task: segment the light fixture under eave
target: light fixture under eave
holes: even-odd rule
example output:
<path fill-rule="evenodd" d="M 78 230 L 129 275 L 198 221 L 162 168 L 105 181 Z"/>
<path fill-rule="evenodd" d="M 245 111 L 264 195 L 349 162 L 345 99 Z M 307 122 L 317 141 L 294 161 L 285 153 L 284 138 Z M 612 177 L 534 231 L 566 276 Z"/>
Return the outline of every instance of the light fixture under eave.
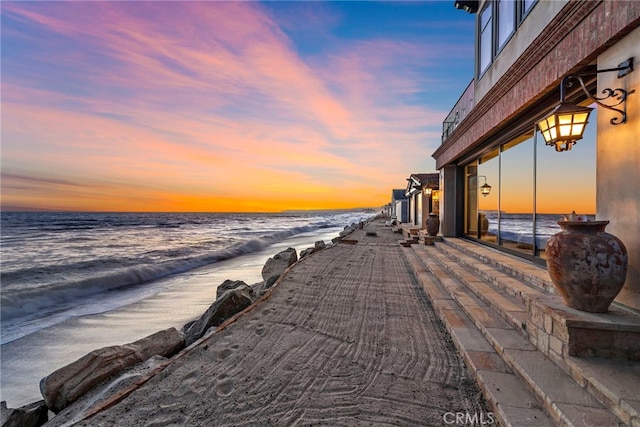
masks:
<path fill-rule="evenodd" d="M 621 117 L 614 117 L 609 121 L 613 125 L 618 125 L 626 122 L 626 113 L 624 104 L 622 109 L 615 107 L 624 103 L 628 95 L 634 91 L 628 92 L 621 88 L 612 89 L 606 88 L 601 91 L 607 96 L 600 97 L 590 94 L 585 85 L 582 77 L 595 74 L 591 73 L 564 76 L 560 85 L 560 104 L 547 116 L 538 122 L 538 126 L 547 145 L 555 147 L 557 152 L 569 151 L 576 142 L 582 138 L 592 108 L 579 106 L 565 101 L 565 85 L 570 78 L 578 81 L 584 93 L 594 102 L 600 106 L 618 113 Z M 633 57 L 614 68 L 594 71 L 597 73 L 617 71 L 619 79 L 633 71 Z M 618 101 L 610 105 L 600 102 L 613 97 Z"/>
<path fill-rule="evenodd" d="M 479 7 L 479 1 L 477 0 L 457 0 L 454 2 L 454 6 L 456 9 L 460 9 L 471 14 L 472 14 L 476 13 Z"/>
<path fill-rule="evenodd" d="M 433 192 L 433 188 L 429 186 L 425 187 L 424 187 L 423 191 L 426 196 L 431 196 L 432 192 Z"/>
<path fill-rule="evenodd" d="M 545 141 L 546 145 L 554 146 L 557 152 L 568 151 L 577 141 L 583 137 L 583 133 L 588 122 L 589 115 L 593 108 L 587 107 L 581 107 L 569 102 L 563 102 L 552 111 L 550 115 L 541 120 L 538 125 Z"/>

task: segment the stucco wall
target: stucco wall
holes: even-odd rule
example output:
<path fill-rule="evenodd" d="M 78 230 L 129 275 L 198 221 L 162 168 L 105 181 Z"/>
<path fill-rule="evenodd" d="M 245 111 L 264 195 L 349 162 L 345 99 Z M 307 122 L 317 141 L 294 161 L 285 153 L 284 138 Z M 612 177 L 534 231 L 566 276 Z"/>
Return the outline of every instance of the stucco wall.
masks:
<path fill-rule="evenodd" d="M 598 57 L 598 69 L 614 68 L 630 57 L 635 57 L 635 71 L 619 80 L 616 73 L 601 73 L 598 77 L 598 90 L 621 87 L 628 91 L 635 90 L 635 93 L 629 95 L 626 105 L 627 115 L 627 123 L 613 126 L 608 121 L 614 116 L 613 112 L 600 108 L 598 112 L 597 125 L 597 218 L 610 221 L 606 231 L 619 237 L 626 246 L 629 256 L 629 267 L 624 288 L 616 300 L 640 310 L 640 28 L 637 28 Z"/>

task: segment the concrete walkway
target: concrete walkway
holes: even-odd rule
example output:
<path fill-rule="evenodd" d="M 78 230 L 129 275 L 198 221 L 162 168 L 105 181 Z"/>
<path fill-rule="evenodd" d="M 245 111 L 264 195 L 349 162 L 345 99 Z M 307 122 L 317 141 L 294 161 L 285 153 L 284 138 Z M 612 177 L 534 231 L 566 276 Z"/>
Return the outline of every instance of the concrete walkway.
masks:
<path fill-rule="evenodd" d="M 119 403 L 78 424 L 89 426 L 103 425 L 152 426 L 185 425 L 241 426 L 246 425 L 402 425 L 413 426 L 457 425 L 453 421 L 462 414 L 487 422 L 492 419 L 474 381 L 464 366 L 448 334 L 439 321 L 398 242 L 401 237 L 379 220 L 375 220 L 340 243 L 305 258 L 295 265 L 277 285 L 269 298 L 181 356 Z M 377 236 L 366 235 L 366 231 L 377 231 Z"/>

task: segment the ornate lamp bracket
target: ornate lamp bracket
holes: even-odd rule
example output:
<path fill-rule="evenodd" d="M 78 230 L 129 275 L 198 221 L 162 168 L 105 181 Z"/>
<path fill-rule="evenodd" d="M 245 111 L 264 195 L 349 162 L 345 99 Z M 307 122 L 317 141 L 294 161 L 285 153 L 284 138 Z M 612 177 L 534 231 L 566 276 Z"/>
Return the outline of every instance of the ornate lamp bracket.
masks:
<path fill-rule="evenodd" d="M 627 91 L 622 88 L 606 88 L 601 91 L 604 96 L 600 97 L 590 93 L 587 89 L 582 77 L 590 76 L 596 73 L 612 72 L 617 71 L 619 79 L 633 71 L 633 57 L 632 57 L 620 64 L 615 68 L 599 70 L 589 73 L 565 76 L 562 81 L 560 87 L 560 94 L 561 102 L 563 102 L 565 94 L 564 91 L 565 86 L 570 79 L 578 81 L 583 92 L 598 105 L 604 108 L 614 111 L 620 115 L 610 119 L 610 124 L 615 125 L 621 124 L 626 122 L 626 105 L 623 105 L 623 108 L 615 108 L 625 102 L 628 95 L 635 92 L 635 90 Z M 611 99 L 608 103 L 602 102 Z"/>

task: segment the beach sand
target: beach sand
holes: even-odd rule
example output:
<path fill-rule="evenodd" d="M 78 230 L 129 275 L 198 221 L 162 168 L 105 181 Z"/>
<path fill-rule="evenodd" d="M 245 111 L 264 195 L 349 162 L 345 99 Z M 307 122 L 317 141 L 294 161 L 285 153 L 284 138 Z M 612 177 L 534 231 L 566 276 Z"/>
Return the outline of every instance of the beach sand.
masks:
<path fill-rule="evenodd" d="M 395 234 L 378 219 L 347 237 L 359 244 L 340 243 L 305 258 L 291 268 L 267 298 L 229 324 L 185 351 L 162 370 L 118 403 L 77 424 L 86 426 L 139 425 L 153 426 L 190 425 L 240 426 L 245 425 L 443 425 L 444 415 L 452 412 L 481 413 L 487 411 L 478 388 L 471 378 L 410 268 L 397 241 L 400 235 Z M 55 417 L 46 425 L 62 425 L 65 417 Z M 365 235 L 366 230 L 378 232 L 378 236 Z"/>

